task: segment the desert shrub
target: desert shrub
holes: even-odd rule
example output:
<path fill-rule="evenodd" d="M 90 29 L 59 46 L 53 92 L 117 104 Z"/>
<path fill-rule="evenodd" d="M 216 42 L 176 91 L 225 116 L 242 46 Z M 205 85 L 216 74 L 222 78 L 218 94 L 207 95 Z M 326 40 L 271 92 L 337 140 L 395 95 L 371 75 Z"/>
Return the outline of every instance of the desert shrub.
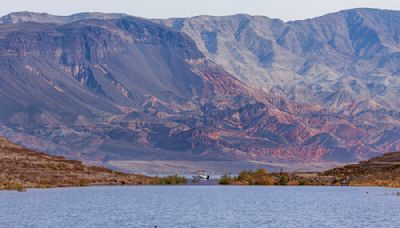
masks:
<path fill-rule="evenodd" d="M 5 190 L 16 190 L 20 192 L 22 192 L 26 191 L 26 188 L 21 184 L 23 183 L 13 182 L 9 182 L 5 184 Z"/>
<path fill-rule="evenodd" d="M 50 184 L 49 181 L 45 180 L 39 180 L 37 184 L 37 188 L 50 188 Z"/>
<path fill-rule="evenodd" d="M 219 184 L 224 185 L 228 185 L 233 183 L 235 178 L 230 176 L 226 174 L 222 176 L 219 181 Z"/>
<path fill-rule="evenodd" d="M 259 169 L 254 173 L 258 176 L 264 176 L 268 174 L 267 170 L 260 168 L 262 169 Z"/>
<path fill-rule="evenodd" d="M 155 183 L 161 185 L 174 185 L 185 184 L 187 181 L 188 180 L 184 177 L 180 177 L 182 176 L 173 175 L 175 176 L 160 177 L 156 177 L 155 179 Z"/>
<path fill-rule="evenodd" d="M 253 181 L 253 176 L 252 178 L 251 172 L 247 171 L 242 171 L 238 176 L 236 179 L 237 179 L 237 181 L 243 182 L 247 184 L 252 185 Z"/>
<path fill-rule="evenodd" d="M 278 177 L 278 183 L 276 184 L 281 185 L 287 185 L 289 181 L 289 177 L 288 174 L 280 174 Z"/>
<path fill-rule="evenodd" d="M 80 187 L 87 186 L 89 185 L 89 181 L 85 179 L 79 179 L 76 184 L 76 186 Z"/>
<path fill-rule="evenodd" d="M 268 173 L 265 169 L 259 169 L 256 171 L 242 171 L 237 177 L 233 177 L 229 176 L 226 175 L 221 178 L 220 183 L 227 184 L 235 184 L 256 185 L 269 185 L 274 184 L 274 179 Z"/>
<path fill-rule="evenodd" d="M 273 178 L 269 176 L 260 176 L 262 177 L 257 177 L 254 184 L 257 185 L 273 185 L 275 182 Z"/>
<path fill-rule="evenodd" d="M 302 179 L 300 180 L 299 181 L 299 185 L 308 185 L 309 184 L 307 180 L 306 179 Z"/>

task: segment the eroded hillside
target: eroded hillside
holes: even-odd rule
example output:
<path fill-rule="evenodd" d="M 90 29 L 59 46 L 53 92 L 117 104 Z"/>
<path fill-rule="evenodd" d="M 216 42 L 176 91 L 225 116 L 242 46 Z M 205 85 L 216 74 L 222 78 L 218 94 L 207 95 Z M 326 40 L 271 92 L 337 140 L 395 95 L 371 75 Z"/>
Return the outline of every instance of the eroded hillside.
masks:
<path fill-rule="evenodd" d="M 81 186 L 94 185 L 119 185 L 146 184 L 155 183 L 154 178 L 147 177 L 139 175 L 127 174 L 112 171 L 108 169 L 100 167 L 94 167 L 83 165 L 82 162 L 69 160 L 63 157 L 57 157 L 29 150 L 14 144 L 3 138 L 0 138 L 0 189 L 46 188 L 51 187 Z"/>

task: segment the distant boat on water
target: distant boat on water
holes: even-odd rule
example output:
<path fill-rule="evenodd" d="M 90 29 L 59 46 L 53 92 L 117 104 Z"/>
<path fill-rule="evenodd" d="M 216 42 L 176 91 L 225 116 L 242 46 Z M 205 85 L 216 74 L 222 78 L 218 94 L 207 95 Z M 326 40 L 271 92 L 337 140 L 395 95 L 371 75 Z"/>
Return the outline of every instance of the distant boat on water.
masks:
<path fill-rule="evenodd" d="M 200 170 L 194 175 L 193 176 L 193 181 L 208 180 L 210 179 L 210 177 L 204 170 Z"/>

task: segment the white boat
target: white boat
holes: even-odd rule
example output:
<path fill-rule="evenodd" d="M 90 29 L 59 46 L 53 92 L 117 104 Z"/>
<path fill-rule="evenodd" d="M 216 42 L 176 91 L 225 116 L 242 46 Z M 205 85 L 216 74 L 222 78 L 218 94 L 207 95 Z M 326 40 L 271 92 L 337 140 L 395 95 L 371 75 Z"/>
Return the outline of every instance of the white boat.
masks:
<path fill-rule="evenodd" d="M 210 178 L 210 176 L 205 173 L 207 172 L 203 171 L 198 171 L 196 175 L 193 175 L 193 180 L 196 181 L 205 180 L 209 180 Z"/>

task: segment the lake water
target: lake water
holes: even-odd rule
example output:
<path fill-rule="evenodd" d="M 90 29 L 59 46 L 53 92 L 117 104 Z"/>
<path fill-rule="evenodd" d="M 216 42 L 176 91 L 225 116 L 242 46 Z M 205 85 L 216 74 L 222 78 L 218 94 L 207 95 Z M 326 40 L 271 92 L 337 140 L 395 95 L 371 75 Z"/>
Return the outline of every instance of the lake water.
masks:
<path fill-rule="evenodd" d="M 29 190 L 25 193 L 0 191 L 0 227 L 10 228 L 17 227 L 47 227 L 51 228 L 62 227 L 141 227 L 184 227 L 300 227 L 396 227 L 400 227 L 400 197 L 394 195 L 400 189 L 360 187 L 250 187 L 228 186 L 134 186 L 130 187 L 105 187 L 67 188 L 36 190 Z"/>

